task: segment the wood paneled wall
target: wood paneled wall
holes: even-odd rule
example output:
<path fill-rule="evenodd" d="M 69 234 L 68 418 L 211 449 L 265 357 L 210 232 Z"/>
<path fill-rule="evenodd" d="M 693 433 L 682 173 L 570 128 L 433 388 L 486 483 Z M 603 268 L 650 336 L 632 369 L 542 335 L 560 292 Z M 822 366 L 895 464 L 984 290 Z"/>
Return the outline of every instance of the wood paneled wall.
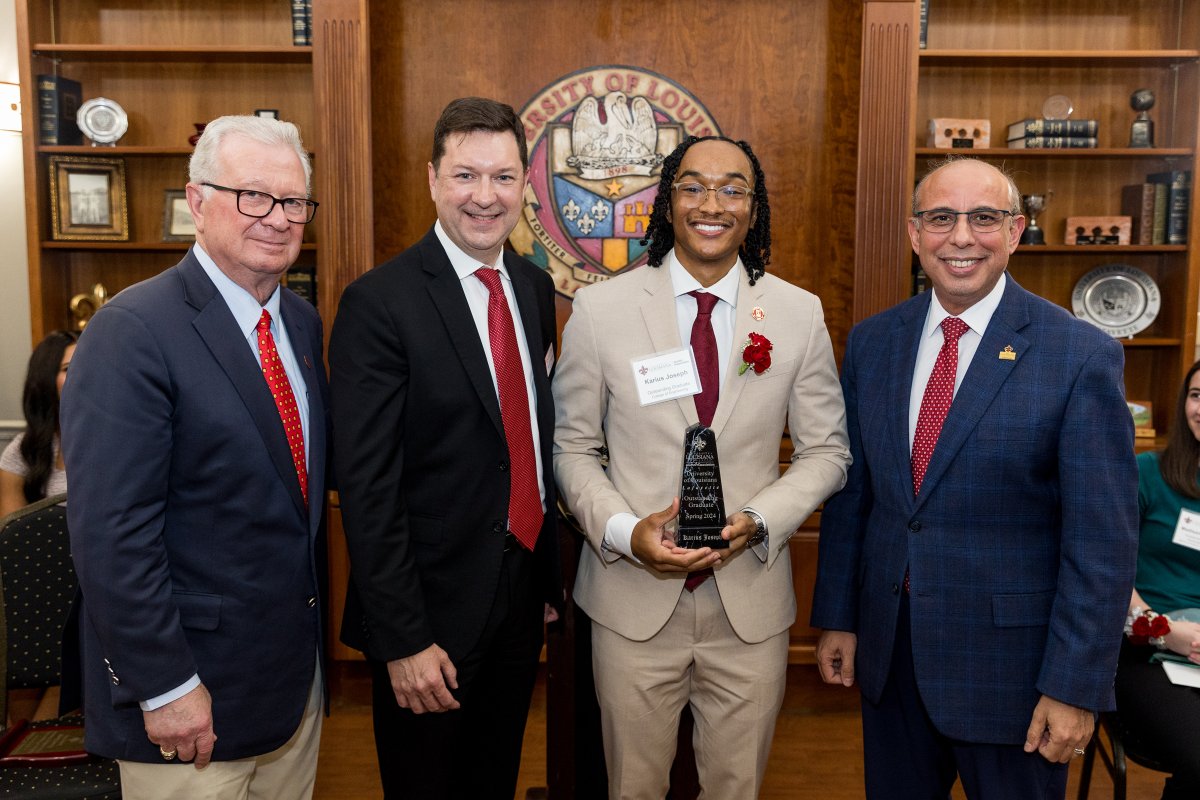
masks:
<path fill-rule="evenodd" d="M 425 179 L 434 122 L 446 102 L 463 95 L 490 96 L 519 108 L 559 76 L 587 67 L 621 63 L 661 73 L 687 88 L 706 106 L 726 135 L 750 141 L 765 169 L 772 208 L 773 258 L 770 271 L 820 295 L 838 352 L 851 324 L 854 279 L 855 183 L 861 3 L 838 0 L 756 0 L 712 6 L 674 0 L 651 3 L 620 0 L 445 0 L 435 3 L 406 0 L 370 5 L 375 257 L 379 262 L 414 243 L 436 219 Z M 560 326 L 569 314 L 569 301 L 560 299 Z"/>

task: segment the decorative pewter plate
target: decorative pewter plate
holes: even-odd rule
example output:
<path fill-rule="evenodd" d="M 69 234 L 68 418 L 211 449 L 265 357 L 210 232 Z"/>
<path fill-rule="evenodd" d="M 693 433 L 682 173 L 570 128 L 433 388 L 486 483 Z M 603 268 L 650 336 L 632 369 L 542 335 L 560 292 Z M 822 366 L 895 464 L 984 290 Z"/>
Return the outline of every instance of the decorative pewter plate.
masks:
<path fill-rule="evenodd" d="M 1115 338 L 1130 337 L 1146 329 L 1155 319 L 1160 309 L 1161 295 L 1159 288 L 1150 276 L 1138 268 L 1123 264 L 1107 264 L 1090 271 L 1077 283 L 1072 294 L 1072 310 L 1077 317 L 1092 323 Z"/>
<path fill-rule="evenodd" d="M 114 145 L 128 130 L 128 117 L 123 108 L 115 101 L 101 97 L 88 100 L 81 105 L 77 113 L 77 123 L 82 132 L 97 145 Z"/>

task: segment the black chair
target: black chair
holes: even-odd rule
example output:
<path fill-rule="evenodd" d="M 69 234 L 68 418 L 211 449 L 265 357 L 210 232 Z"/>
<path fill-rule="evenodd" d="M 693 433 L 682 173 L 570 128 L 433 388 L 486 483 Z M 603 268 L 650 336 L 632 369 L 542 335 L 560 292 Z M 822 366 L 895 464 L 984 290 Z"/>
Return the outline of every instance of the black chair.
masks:
<path fill-rule="evenodd" d="M 1150 749 L 1122 723 L 1118 712 L 1105 712 L 1100 715 L 1100 723 L 1086 749 L 1083 761 L 1077 800 L 1087 800 L 1089 792 L 1093 766 L 1098 752 L 1113 784 L 1113 800 L 1127 800 L 1127 761 L 1132 761 L 1140 766 L 1157 771 L 1169 773 L 1170 769 L 1146 754 Z M 1108 747 L 1101 740 L 1101 730 L 1108 738 Z"/>
<path fill-rule="evenodd" d="M 6 695 L 9 688 L 48 688 L 60 684 L 63 631 L 78 584 L 71 559 L 63 494 L 41 500 L 0 519 L 0 721 L 3 725 L 7 710 Z M 6 765 L 0 768 L 0 797 L 11 798 L 58 800 L 85 798 L 92 800 L 115 800 L 121 797 L 118 766 L 115 761 L 90 756 L 80 763 L 62 764 L 43 762 L 27 765 Z M 82 720 L 78 713 L 58 718 L 28 723 L 29 732 L 57 728 L 78 728 Z"/>

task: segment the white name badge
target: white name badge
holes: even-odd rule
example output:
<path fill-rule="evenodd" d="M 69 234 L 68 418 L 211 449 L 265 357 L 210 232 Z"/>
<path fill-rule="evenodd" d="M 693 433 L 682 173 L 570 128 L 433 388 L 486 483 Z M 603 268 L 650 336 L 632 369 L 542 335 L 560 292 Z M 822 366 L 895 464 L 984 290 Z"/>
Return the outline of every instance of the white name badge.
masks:
<path fill-rule="evenodd" d="M 1200 513 L 1181 508 L 1179 517 L 1172 541 L 1176 544 L 1200 551 Z"/>
<path fill-rule="evenodd" d="M 690 346 L 637 359 L 630 360 L 641 406 L 645 406 L 698 394 L 701 390 L 695 362 Z"/>

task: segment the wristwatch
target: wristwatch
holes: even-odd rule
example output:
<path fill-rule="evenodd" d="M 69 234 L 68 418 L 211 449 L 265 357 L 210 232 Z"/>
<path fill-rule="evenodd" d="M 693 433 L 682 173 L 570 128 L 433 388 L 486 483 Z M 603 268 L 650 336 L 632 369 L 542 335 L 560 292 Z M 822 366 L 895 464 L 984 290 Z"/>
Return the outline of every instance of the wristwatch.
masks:
<path fill-rule="evenodd" d="M 750 517 L 755 523 L 755 531 L 749 538 L 747 542 L 747 546 L 752 547 L 758 545 L 767 540 L 767 529 L 766 524 L 762 517 L 755 511 L 749 508 L 746 508 L 741 510 Z"/>

